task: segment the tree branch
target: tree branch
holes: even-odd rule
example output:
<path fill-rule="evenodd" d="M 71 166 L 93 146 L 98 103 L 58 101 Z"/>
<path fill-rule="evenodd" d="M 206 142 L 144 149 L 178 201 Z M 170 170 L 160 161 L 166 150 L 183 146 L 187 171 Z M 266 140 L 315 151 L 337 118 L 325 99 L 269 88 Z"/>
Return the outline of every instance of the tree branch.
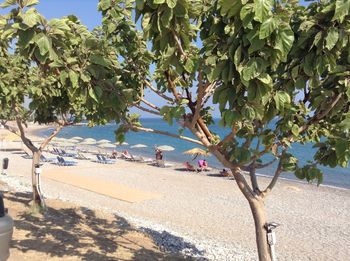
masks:
<path fill-rule="evenodd" d="M 203 144 L 201 141 L 197 140 L 181 135 L 179 135 L 163 131 L 153 129 L 149 128 L 140 127 L 132 125 L 128 125 L 128 128 L 134 131 L 141 131 L 145 132 L 158 134 L 171 137 L 176 138 L 190 142 L 203 146 Z"/>
<path fill-rule="evenodd" d="M 141 101 L 150 107 L 157 111 L 160 111 L 160 108 L 157 106 L 148 101 L 143 98 L 142 97 Z"/>
<path fill-rule="evenodd" d="M 342 93 L 339 94 L 333 98 L 333 100 L 328 104 L 330 105 L 326 106 L 327 109 L 322 112 L 318 113 L 320 114 L 315 114 L 305 125 L 299 128 L 299 133 L 301 133 L 307 130 L 309 126 L 310 126 L 313 124 L 318 122 L 329 114 L 332 109 L 333 109 L 340 99 L 342 95 Z"/>
<path fill-rule="evenodd" d="M 159 96 L 166 100 L 171 102 L 172 103 L 176 102 L 174 100 L 174 99 L 171 98 L 167 96 L 158 90 L 154 87 L 153 87 L 151 83 L 146 80 L 145 79 L 145 83 L 148 87 L 150 89 Z"/>
<path fill-rule="evenodd" d="M 37 151 L 39 151 L 38 150 L 32 142 L 32 141 L 25 136 L 25 132 L 20 118 L 18 117 L 16 117 L 17 126 L 18 126 L 20 132 L 20 136 L 23 142 L 33 153 Z"/>
<path fill-rule="evenodd" d="M 152 110 L 144 107 L 140 105 L 134 104 L 136 105 L 132 105 L 135 107 L 139 109 L 140 110 L 153 114 L 159 116 L 161 116 L 161 114 L 157 111 Z"/>
<path fill-rule="evenodd" d="M 65 125 L 59 124 L 57 128 L 53 131 L 51 135 L 45 139 L 43 143 L 40 145 L 39 150 L 42 151 L 45 149 L 45 148 L 54 137 L 61 131 L 64 126 Z"/>
<path fill-rule="evenodd" d="M 278 160 L 276 159 L 278 158 L 274 158 L 274 159 L 269 162 L 268 162 L 264 164 L 257 164 L 256 167 L 257 169 L 261 169 L 267 167 L 271 165 Z"/>
<path fill-rule="evenodd" d="M 279 177 L 282 172 L 282 159 L 284 154 L 286 153 L 287 149 L 285 148 L 282 153 L 280 157 L 278 166 L 272 179 L 270 183 L 267 187 L 262 193 L 263 197 L 265 197 L 271 192 L 275 185 Z"/>
<path fill-rule="evenodd" d="M 188 57 L 187 56 L 183 49 L 182 44 L 180 40 L 176 34 L 174 30 L 172 30 L 172 34 L 174 38 L 176 44 L 180 53 L 184 58 L 185 62 L 186 61 Z"/>
<path fill-rule="evenodd" d="M 174 83 L 171 79 L 170 75 L 168 71 L 165 71 L 164 74 L 166 79 L 168 83 L 169 88 L 173 94 L 173 97 L 174 95 L 176 101 L 179 102 L 180 100 L 180 98 L 177 92 L 176 87 Z"/>

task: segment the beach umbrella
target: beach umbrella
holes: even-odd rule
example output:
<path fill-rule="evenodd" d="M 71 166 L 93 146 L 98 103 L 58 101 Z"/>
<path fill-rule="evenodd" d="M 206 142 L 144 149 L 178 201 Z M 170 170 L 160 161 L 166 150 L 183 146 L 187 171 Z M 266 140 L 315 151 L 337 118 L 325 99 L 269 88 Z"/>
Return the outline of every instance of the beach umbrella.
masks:
<path fill-rule="evenodd" d="M 121 142 L 115 142 L 117 143 L 113 143 L 118 146 L 120 145 L 125 146 L 129 145 L 129 144 L 125 142 L 119 143 Z"/>
<path fill-rule="evenodd" d="M 83 141 L 77 145 L 95 145 L 96 143 L 96 141 L 86 140 Z"/>
<path fill-rule="evenodd" d="M 183 154 L 192 155 L 196 156 L 192 159 L 192 160 L 196 159 L 199 155 L 204 156 L 209 156 L 210 154 L 210 153 L 200 148 L 194 148 L 183 152 Z"/>
<path fill-rule="evenodd" d="M 167 145 L 163 145 L 161 146 L 157 146 L 157 150 L 158 149 L 162 151 L 171 151 L 175 150 L 175 148 L 171 146 Z"/>
<path fill-rule="evenodd" d="M 82 141 L 84 138 L 77 136 L 73 137 L 70 139 L 79 140 L 77 141 Z"/>
<path fill-rule="evenodd" d="M 113 144 L 109 143 L 103 143 L 105 144 L 101 144 L 97 145 L 98 147 L 103 148 L 113 148 L 117 147 Z"/>
<path fill-rule="evenodd" d="M 75 143 L 73 144 L 78 143 L 79 143 L 79 140 L 77 140 L 72 138 L 65 141 L 68 141 L 66 142 Z"/>
<path fill-rule="evenodd" d="M 138 144 L 130 146 L 130 148 L 146 148 L 147 146 L 148 145 L 141 144 Z"/>
<path fill-rule="evenodd" d="M 87 138 L 82 141 L 85 142 L 85 141 L 88 142 L 92 142 L 96 143 L 96 140 L 92 138 Z"/>
<path fill-rule="evenodd" d="M 111 141 L 104 139 L 97 141 L 97 144 L 101 144 L 110 143 Z"/>

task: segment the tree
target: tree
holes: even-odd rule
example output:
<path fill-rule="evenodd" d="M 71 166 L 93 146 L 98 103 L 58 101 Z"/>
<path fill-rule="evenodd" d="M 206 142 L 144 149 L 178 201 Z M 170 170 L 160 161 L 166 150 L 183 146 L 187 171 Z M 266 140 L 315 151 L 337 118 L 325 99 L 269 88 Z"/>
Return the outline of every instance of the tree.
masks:
<path fill-rule="evenodd" d="M 171 125 L 175 119 L 192 132 L 195 138 L 143 127 L 137 115 L 130 115 L 115 133 L 121 142 L 126 131 L 144 131 L 178 138 L 204 146 L 226 167 L 231 169 L 237 184 L 249 204 L 254 220 L 259 260 L 270 260 L 265 227 L 267 220 L 265 209 L 265 199 L 272 191 L 283 171 L 294 172 L 298 178 L 322 183 L 323 174 L 317 165 L 346 167 L 350 157 L 349 129 L 350 125 L 350 89 L 349 85 L 350 53 L 350 12 L 349 1 L 322 1 L 310 3 L 306 8 L 293 0 L 280 1 L 266 0 L 243 1 L 221 0 L 210 1 L 188 0 L 136 0 L 136 6 L 133 0 L 100 0 L 99 7 L 103 15 L 103 28 L 111 45 L 115 46 L 129 72 L 125 77 L 127 82 L 155 92 L 168 105 L 161 107 L 146 100 L 145 96 L 141 96 L 135 107 L 161 117 Z M 301 167 L 297 159 L 289 150 L 293 143 L 311 143 L 317 148 L 313 161 Z M 208 102 L 211 98 L 221 111 L 221 124 L 231 131 L 226 137 L 220 137 L 211 131 L 212 119 Z M 260 188 L 255 171 L 273 164 L 277 166 L 269 185 L 265 188 Z M 142 30 L 138 31 L 132 20 L 141 21 Z M 271 155 L 272 161 L 263 160 L 265 155 Z M 243 175 L 242 171 L 249 171 L 249 180 Z M 155 72 L 149 68 L 152 63 L 155 67 Z M 135 83 L 130 83 L 130 79 L 135 79 Z M 151 50 L 144 49 L 148 44 Z"/>
<path fill-rule="evenodd" d="M 17 1 L 7 0 L 1 6 L 14 8 L 6 15 L 0 17 L 0 33 L 2 46 L 0 56 L 0 94 L 1 118 L 16 120 L 21 138 L 24 143 L 33 153 L 32 181 L 34 205 L 44 206 L 35 175 L 35 167 L 40 161 L 40 157 L 43 150 L 55 135 L 65 126 L 81 120 L 84 116 L 88 121 L 90 125 L 104 124 L 113 120 L 118 121 L 126 113 L 128 101 L 135 100 L 139 92 L 140 86 L 135 91 L 126 89 L 120 78 L 124 70 L 119 64 L 114 49 L 111 49 L 104 39 L 103 34 L 98 28 L 91 33 L 74 15 L 48 21 L 33 7 L 38 1 L 21 0 Z M 36 122 L 43 123 L 56 123 L 58 127 L 39 147 L 35 146 L 25 134 L 24 127 L 30 116 L 34 116 Z M 30 104 L 29 109 L 23 107 L 25 97 L 29 98 Z M 17 133 L 15 129 L 8 127 L 10 130 Z"/>

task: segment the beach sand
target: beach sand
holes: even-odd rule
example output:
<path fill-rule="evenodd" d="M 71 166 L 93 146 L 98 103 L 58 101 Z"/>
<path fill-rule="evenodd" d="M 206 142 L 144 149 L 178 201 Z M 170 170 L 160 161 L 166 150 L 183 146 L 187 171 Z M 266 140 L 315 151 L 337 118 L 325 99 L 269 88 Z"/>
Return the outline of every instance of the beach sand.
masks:
<path fill-rule="evenodd" d="M 192 173 L 176 170 L 183 167 L 167 168 L 160 168 L 144 164 L 117 160 L 116 164 L 107 166 L 89 161 L 80 161 L 77 167 L 60 167 L 47 163 L 43 167 L 43 190 L 46 197 L 71 202 L 81 207 L 108 212 L 123 217 L 130 223 L 148 232 L 164 251 L 177 251 L 198 256 L 204 256 L 210 260 L 256 260 L 254 225 L 248 204 L 233 180 L 229 178 L 217 177 L 215 172 L 203 174 Z M 268 220 L 282 224 L 277 229 L 277 243 L 276 248 L 278 260 L 348 260 L 350 253 L 350 190 L 311 185 L 281 180 L 266 201 Z M 11 160 L 8 175 L 0 178 L 17 190 L 30 190 L 30 170 L 31 160 L 26 160 L 19 154 L 8 152 L 1 152 L 1 157 L 7 157 Z M 97 186 L 96 190 L 87 190 L 70 181 L 70 177 L 75 175 L 93 181 L 107 183 L 149 195 L 157 196 L 138 200 L 133 203 L 106 195 L 103 187 Z M 60 172 L 64 173 L 65 183 L 49 178 L 54 172 L 56 176 Z M 259 177 L 262 188 L 268 184 L 269 178 Z M 172 242 L 164 242 L 163 237 Z M 47 156 L 53 156 L 45 152 Z"/>
<path fill-rule="evenodd" d="M 31 212 L 30 205 L 31 197 L 30 193 L 12 192 L 6 193 L 5 204 L 10 207 L 9 212 L 15 222 L 15 226 L 13 238 L 11 246 L 11 255 L 8 261 L 18 261 L 29 260 L 33 261 L 52 260 L 66 260 L 70 261 L 87 260 L 143 260 L 152 261 L 156 259 L 161 260 L 183 260 L 180 257 L 162 252 L 155 244 L 151 237 L 139 231 L 124 219 L 115 215 L 99 210 L 93 211 L 87 208 L 80 207 L 74 204 L 58 200 L 47 200 L 47 212 L 43 215 Z M 0 182 L 0 190 L 9 190 L 6 184 Z"/>

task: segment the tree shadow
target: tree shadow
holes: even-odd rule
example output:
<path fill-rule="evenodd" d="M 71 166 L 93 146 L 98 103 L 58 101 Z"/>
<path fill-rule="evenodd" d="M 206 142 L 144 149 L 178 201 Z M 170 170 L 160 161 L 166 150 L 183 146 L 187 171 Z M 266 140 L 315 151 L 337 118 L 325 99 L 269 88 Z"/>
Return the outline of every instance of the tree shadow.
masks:
<path fill-rule="evenodd" d="M 32 214 L 28 210 L 19 212 L 13 217 L 15 224 L 16 236 L 12 242 L 11 247 L 25 256 L 26 252 L 33 251 L 44 256 L 46 255 L 51 257 L 64 259 L 72 257 L 82 260 L 97 260 L 101 261 L 118 260 L 189 260 L 178 252 L 159 250 L 152 241 L 152 235 L 148 236 L 131 226 L 125 219 L 118 216 L 88 209 L 83 207 L 76 207 L 68 203 L 63 205 L 61 201 L 48 201 L 48 210 L 43 214 Z M 30 193 L 7 193 L 6 198 L 7 200 L 28 206 L 31 199 Z"/>

